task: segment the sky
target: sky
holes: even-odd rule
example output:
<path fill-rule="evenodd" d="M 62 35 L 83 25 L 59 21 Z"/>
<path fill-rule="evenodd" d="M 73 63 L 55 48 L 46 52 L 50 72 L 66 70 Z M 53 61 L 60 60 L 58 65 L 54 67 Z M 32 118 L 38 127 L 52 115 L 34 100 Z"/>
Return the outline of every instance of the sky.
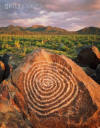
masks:
<path fill-rule="evenodd" d="M 70 31 L 75 31 L 81 29 L 85 27 L 93 26 L 96 27 L 100 27 L 100 0 L 0 0 L 0 27 L 3 26 L 3 27 L 5 26 L 12 25 L 29 27 L 34 25 L 38 25 L 51 26 L 58 27 L 66 29 Z"/>

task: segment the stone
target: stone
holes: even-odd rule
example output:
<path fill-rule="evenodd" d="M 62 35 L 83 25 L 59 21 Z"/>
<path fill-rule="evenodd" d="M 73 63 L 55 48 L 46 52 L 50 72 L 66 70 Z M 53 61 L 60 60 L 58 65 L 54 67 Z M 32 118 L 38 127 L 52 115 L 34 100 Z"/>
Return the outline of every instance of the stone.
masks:
<path fill-rule="evenodd" d="M 82 67 L 84 71 L 85 71 L 87 75 L 91 76 L 96 75 L 96 70 L 93 69 L 89 67 Z"/>
<path fill-rule="evenodd" d="M 0 128 L 13 128 L 11 127 L 16 128 L 32 128 L 32 124 L 31 123 L 27 118 L 23 117 L 23 115 L 14 102 L 14 98 L 13 100 L 14 96 L 13 98 L 14 94 L 12 93 L 16 93 L 16 87 L 12 86 L 11 83 L 7 82 L 9 81 L 4 80 L 0 85 Z"/>
<path fill-rule="evenodd" d="M 9 65 L 9 55 L 8 54 L 4 54 L 2 58 L 3 64 L 4 62 L 5 68 L 4 79 L 8 78 L 8 75 L 9 77 L 11 70 L 12 72 L 12 67 L 13 66 Z"/>
<path fill-rule="evenodd" d="M 99 64 L 96 69 L 96 80 L 100 85 L 100 64 Z"/>
<path fill-rule="evenodd" d="M 11 112 L 13 111 L 9 111 L 5 113 L 0 112 L 0 128 L 32 128 L 31 124 L 27 122 L 29 121 L 25 120 L 24 120 L 21 114 L 22 113 L 14 112 L 15 111 Z"/>
<path fill-rule="evenodd" d="M 2 81 L 4 76 L 5 70 L 5 66 L 3 62 L 1 60 L 0 62 L 0 83 Z"/>
<path fill-rule="evenodd" d="M 93 80 L 76 64 L 70 59 L 62 55 L 53 54 L 48 52 L 43 49 L 39 49 L 28 55 L 20 65 L 14 71 L 11 76 L 10 83 L 12 84 L 9 86 L 10 90 L 14 90 L 13 87 L 16 88 L 15 93 L 13 97 L 13 101 L 19 109 L 21 113 L 31 121 L 32 125 L 32 127 L 37 128 L 71 128 L 95 128 L 100 126 L 100 85 L 98 84 Z"/>
<path fill-rule="evenodd" d="M 94 80 L 97 82 L 96 79 L 96 70 L 93 69 L 89 67 L 82 67 L 82 68 L 88 76 L 89 76 Z"/>
<path fill-rule="evenodd" d="M 100 64 L 100 53 L 97 47 L 95 46 L 86 46 L 88 47 L 83 47 L 79 50 L 77 58 L 78 63 L 85 66 L 89 66 L 91 68 L 96 69 L 97 65 Z"/>

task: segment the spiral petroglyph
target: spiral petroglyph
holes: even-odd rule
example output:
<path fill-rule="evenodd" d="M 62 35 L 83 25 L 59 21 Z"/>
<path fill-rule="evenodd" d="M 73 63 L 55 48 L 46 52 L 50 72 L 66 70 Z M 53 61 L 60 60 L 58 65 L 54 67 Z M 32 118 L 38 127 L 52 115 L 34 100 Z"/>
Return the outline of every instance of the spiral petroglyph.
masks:
<path fill-rule="evenodd" d="M 42 116 L 43 117 L 48 116 L 53 113 L 58 111 L 60 109 L 66 107 L 70 104 L 72 103 L 72 102 L 76 97 L 78 93 L 78 89 L 77 82 L 74 76 L 68 68 L 56 62 L 53 62 L 42 61 L 38 62 L 35 62 L 26 74 L 24 78 L 24 90 L 28 100 L 28 104 L 29 108 L 35 112 L 38 116 Z"/>
<path fill-rule="evenodd" d="M 22 112 L 23 116 L 27 116 L 28 118 L 31 122 L 33 127 L 36 128 L 65 128 L 69 127 L 80 128 L 80 127 L 85 128 L 92 128 L 91 126 L 95 127 L 100 125 L 100 103 L 100 90 L 100 85 L 99 85 L 89 77 L 88 77 L 82 69 L 75 63 L 70 59 L 65 56 L 51 53 L 43 49 L 40 49 L 33 52 L 25 57 L 23 62 L 18 66 L 12 74 L 10 80 L 11 78 L 11 84 L 15 87 L 16 91 L 15 96 L 14 94 L 13 100 L 20 112 Z M 93 120 L 94 122 L 96 124 L 93 124 Z M 13 89 L 12 86 L 11 89 Z"/>

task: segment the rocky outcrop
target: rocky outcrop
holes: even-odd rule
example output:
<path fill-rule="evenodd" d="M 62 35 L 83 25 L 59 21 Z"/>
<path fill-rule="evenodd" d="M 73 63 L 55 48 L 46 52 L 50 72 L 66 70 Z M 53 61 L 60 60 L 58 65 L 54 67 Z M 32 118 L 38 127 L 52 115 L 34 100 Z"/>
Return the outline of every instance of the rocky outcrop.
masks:
<path fill-rule="evenodd" d="M 77 59 L 75 59 L 75 62 L 83 68 L 83 69 L 87 74 L 88 75 L 94 80 L 98 83 L 100 84 L 100 76 L 99 69 L 100 65 L 99 67 L 100 63 L 100 53 L 97 47 L 93 46 L 85 46 L 83 47 L 82 47 L 79 49 Z"/>
<path fill-rule="evenodd" d="M 2 58 L 1 59 L 5 66 L 5 68 L 4 79 L 8 78 L 8 76 L 9 76 L 12 69 L 11 65 L 9 65 L 9 55 L 8 54 L 4 54 Z"/>
<path fill-rule="evenodd" d="M 0 128 L 13 128 L 11 127 L 16 128 L 32 128 L 32 124 L 31 123 L 28 119 L 28 118 L 25 117 L 23 113 L 22 114 L 20 110 L 17 106 L 14 101 L 14 94 L 16 94 L 17 90 L 16 92 L 17 88 L 11 84 L 11 82 L 6 80 L 6 81 L 4 80 L 0 85 Z"/>
<path fill-rule="evenodd" d="M 10 128 L 12 126 L 15 128 L 21 128 L 19 127 L 26 128 L 68 128 L 96 128 L 100 126 L 100 85 L 94 81 L 88 76 L 86 74 L 78 65 L 68 58 L 62 55 L 58 55 L 50 53 L 42 49 L 35 51 L 27 56 L 19 66 L 13 72 L 8 80 L 4 81 L 0 86 L 0 109 L 0 123 L 0 127 Z"/>
<path fill-rule="evenodd" d="M 4 76 L 5 70 L 5 66 L 3 62 L 1 60 L 0 62 L 0 83 L 2 81 Z"/>
<path fill-rule="evenodd" d="M 16 92 L 13 95 L 12 102 L 17 110 L 21 112 L 24 117 L 26 117 L 31 121 L 32 125 L 32 127 L 37 128 L 54 128 L 52 127 L 59 128 L 73 128 L 71 127 L 78 128 L 92 128 L 99 127 L 100 125 L 100 86 L 88 76 L 85 73 L 80 67 L 67 57 L 54 54 L 48 52 L 44 50 L 37 50 L 25 58 L 23 63 L 12 73 L 10 81 L 10 92 Z"/>
<path fill-rule="evenodd" d="M 88 46 L 80 48 L 77 58 L 78 63 L 84 66 L 89 66 L 91 68 L 96 69 L 97 65 L 100 64 L 100 53 L 97 47 L 93 46 Z"/>
<path fill-rule="evenodd" d="M 5 54 L 1 57 L 0 58 L 0 82 L 4 81 L 3 80 L 8 78 L 10 74 L 13 70 L 13 66 L 10 64 L 9 63 L 9 55 Z"/>
<path fill-rule="evenodd" d="M 12 111 L 14 112 L 10 111 L 5 113 L 0 112 L 0 128 L 32 128 L 32 127 L 28 122 L 27 120 L 24 120 L 21 114 L 22 113 L 19 113 L 15 111 L 16 112 Z"/>

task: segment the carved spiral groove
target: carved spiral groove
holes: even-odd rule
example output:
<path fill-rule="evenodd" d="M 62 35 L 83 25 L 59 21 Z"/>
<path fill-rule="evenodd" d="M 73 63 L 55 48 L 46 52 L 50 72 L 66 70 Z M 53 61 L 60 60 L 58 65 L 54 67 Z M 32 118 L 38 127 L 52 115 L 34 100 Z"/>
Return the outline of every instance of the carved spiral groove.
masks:
<path fill-rule="evenodd" d="M 71 104 L 72 102 L 76 97 L 78 93 L 78 89 L 77 82 L 74 76 L 68 68 L 58 63 L 52 62 L 48 62 L 44 61 L 46 62 L 35 62 L 26 74 L 24 78 L 24 88 L 25 94 L 28 100 L 28 105 L 31 110 L 35 112 L 38 116 L 45 117 L 50 115 Z"/>

